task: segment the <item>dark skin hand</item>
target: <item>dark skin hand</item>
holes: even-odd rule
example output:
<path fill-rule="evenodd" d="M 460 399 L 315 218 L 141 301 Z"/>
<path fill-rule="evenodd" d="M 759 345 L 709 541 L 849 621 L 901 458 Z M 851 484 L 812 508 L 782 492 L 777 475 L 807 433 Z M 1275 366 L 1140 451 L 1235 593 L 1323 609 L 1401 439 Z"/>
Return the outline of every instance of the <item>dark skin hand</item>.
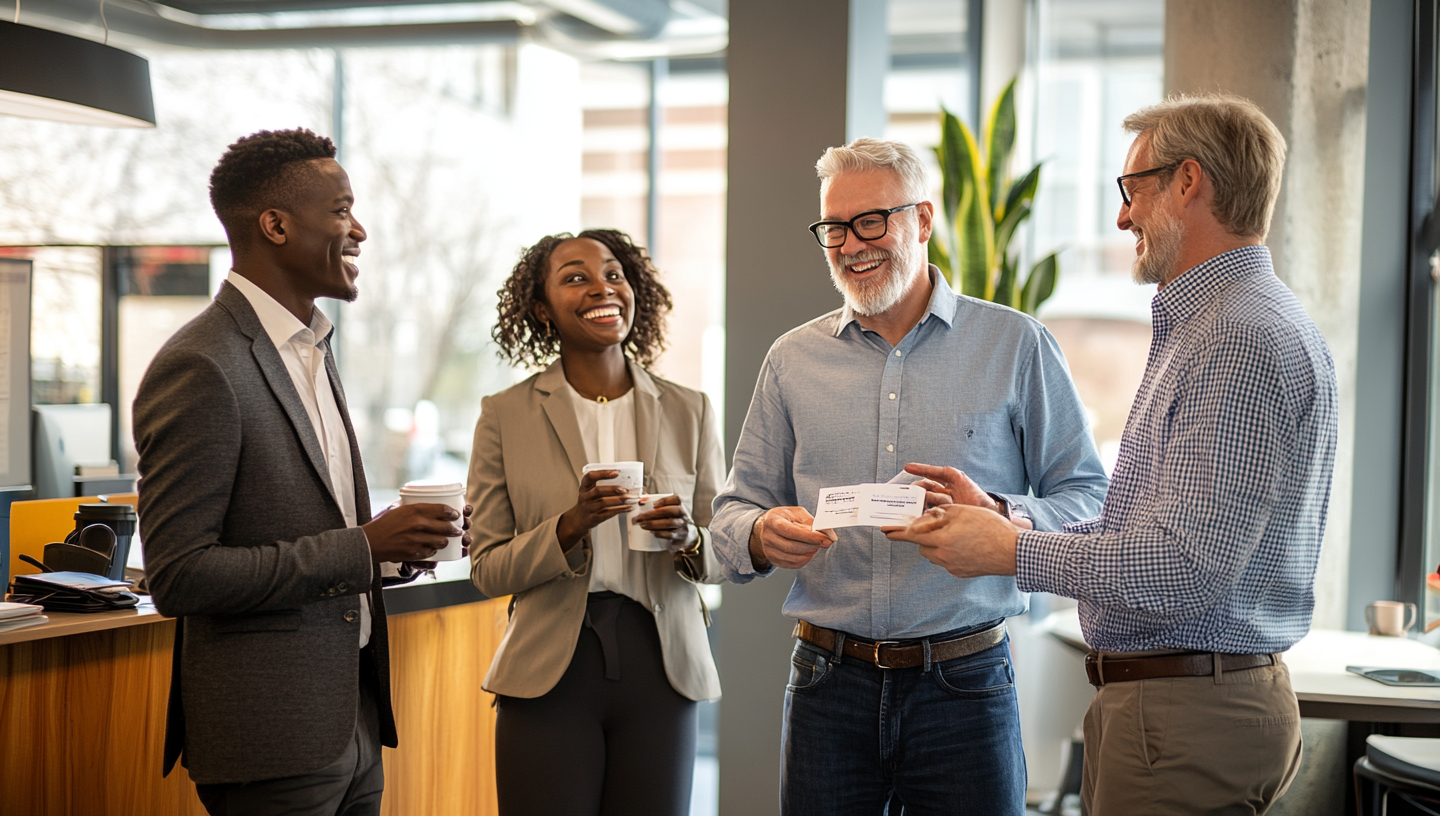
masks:
<path fill-rule="evenodd" d="M 643 529 L 660 538 L 667 539 L 667 546 L 670 552 L 678 552 L 685 549 L 689 543 L 690 527 L 692 523 L 678 495 L 669 495 L 657 500 L 651 505 L 652 509 L 634 517 L 634 521 Z"/>
<path fill-rule="evenodd" d="M 435 564 L 429 560 L 439 550 L 446 546 L 448 537 L 461 536 L 466 551 L 473 541 L 469 532 L 472 507 L 466 504 L 463 514 L 444 504 L 417 503 L 389 507 L 381 511 L 369 522 L 362 526 L 370 545 L 372 560 L 377 563 L 388 562 L 410 563 L 418 569 L 431 569 Z"/>
<path fill-rule="evenodd" d="M 615 470 L 597 470 L 584 474 L 581 480 L 576 504 L 562 514 L 557 524 L 557 535 L 563 552 L 568 552 L 580 543 L 589 531 L 608 519 L 635 508 L 636 504 L 629 497 L 623 487 L 616 485 L 597 485 L 598 481 L 617 478 L 620 474 Z"/>

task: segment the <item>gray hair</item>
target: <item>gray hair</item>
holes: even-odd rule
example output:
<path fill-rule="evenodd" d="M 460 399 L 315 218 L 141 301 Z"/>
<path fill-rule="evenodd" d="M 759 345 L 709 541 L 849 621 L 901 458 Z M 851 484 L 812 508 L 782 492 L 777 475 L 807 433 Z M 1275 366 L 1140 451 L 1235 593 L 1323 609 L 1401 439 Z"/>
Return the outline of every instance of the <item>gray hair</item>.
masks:
<path fill-rule="evenodd" d="M 861 137 L 841 147 L 829 147 L 816 163 L 816 173 L 823 182 L 845 173 L 859 173 L 877 170 L 887 170 L 897 173 L 908 200 L 916 202 L 929 200 L 929 186 L 925 167 L 917 153 L 908 145 L 899 141 Z"/>
<path fill-rule="evenodd" d="M 1137 111 L 1124 119 L 1124 131 L 1148 137 L 1152 163 L 1161 167 L 1192 159 L 1197 161 L 1215 189 L 1212 211 L 1218 221 L 1233 235 L 1265 239 L 1280 190 L 1287 145 L 1279 130 L 1254 102 L 1231 94 L 1206 93 L 1190 95 L 1174 94 L 1162 102 Z M 1161 174 L 1160 182 L 1168 184 L 1174 170 Z"/>

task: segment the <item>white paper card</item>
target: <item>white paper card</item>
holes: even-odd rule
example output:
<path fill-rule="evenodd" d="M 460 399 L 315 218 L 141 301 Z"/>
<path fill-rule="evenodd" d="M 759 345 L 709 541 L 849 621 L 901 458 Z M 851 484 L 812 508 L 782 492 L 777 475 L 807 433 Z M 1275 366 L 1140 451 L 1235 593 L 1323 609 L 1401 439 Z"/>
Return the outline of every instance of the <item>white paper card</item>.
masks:
<path fill-rule="evenodd" d="M 923 514 L 926 494 L 925 488 L 915 485 L 887 484 L 862 484 L 820 489 L 813 529 L 817 530 L 856 526 L 890 526 L 903 525 Z"/>

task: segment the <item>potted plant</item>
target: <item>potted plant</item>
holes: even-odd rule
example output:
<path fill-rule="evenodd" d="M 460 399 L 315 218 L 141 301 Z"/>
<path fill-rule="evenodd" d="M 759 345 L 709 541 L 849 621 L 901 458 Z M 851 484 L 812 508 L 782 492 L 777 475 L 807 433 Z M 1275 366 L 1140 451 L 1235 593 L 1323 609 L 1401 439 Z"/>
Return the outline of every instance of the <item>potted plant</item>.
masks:
<path fill-rule="evenodd" d="M 1018 273 L 1019 255 L 1009 250 L 1016 230 L 1029 218 L 1040 175 L 1039 163 L 1017 180 L 1012 180 L 1010 168 L 1016 133 L 1014 93 L 1015 80 L 1010 81 L 994 104 L 985 127 L 985 150 L 983 155 L 971 131 L 953 113 L 941 108 L 942 138 L 936 152 L 942 172 L 942 202 L 944 217 L 936 223 L 928 247 L 929 258 L 961 294 L 1000 303 L 1032 315 L 1053 292 L 1058 274 L 1057 255 L 1053 252 L 1036 263 L 1022 281 Z"/>

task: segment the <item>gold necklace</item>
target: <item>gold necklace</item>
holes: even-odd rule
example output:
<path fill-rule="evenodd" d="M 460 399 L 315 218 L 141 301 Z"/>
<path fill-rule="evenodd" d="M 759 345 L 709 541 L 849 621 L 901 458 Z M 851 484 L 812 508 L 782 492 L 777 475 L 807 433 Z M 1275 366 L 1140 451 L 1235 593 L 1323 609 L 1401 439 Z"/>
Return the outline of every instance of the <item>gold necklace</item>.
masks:
<path fill-rule="evenodd" d="M 596 397 L 595 400 L 597 403 L 603 405 L 608 403 L 608 399 L 602 394 L 602 395 Z"/>

